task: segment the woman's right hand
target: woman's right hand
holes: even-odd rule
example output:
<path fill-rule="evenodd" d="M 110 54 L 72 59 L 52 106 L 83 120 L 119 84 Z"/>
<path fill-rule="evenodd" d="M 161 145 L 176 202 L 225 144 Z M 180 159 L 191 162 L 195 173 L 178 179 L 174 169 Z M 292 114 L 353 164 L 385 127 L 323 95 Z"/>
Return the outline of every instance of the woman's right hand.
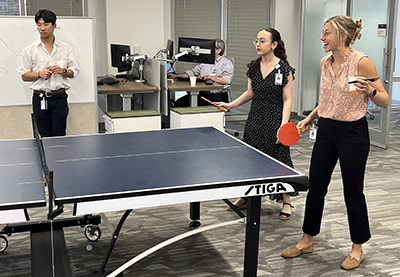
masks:
<path fill-rule="evenodd" d="M 222 111 L 224 111 L 220 108 L 222 108 L 228 111 L 229 109 L 230 111 L 231 107 L 229 103 L 221 102 L 214 102 L 215 105 Z"/>

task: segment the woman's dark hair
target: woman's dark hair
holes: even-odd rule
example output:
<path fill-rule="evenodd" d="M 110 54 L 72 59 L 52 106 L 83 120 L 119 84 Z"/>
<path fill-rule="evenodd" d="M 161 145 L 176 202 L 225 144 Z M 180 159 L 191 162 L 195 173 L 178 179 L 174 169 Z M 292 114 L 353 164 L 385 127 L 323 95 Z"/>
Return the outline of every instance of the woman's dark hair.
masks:
<path fill-rule="evenodd" d="M 49 10 L 43 9 L 37 12 L 35 16 L 35 21 L 37 24 L 41 17 L 45 23 L 51 23 L 54 25 L 56 22 L 56 18 L 57 20 L 55 13 Z"/>
<path fill-rule="evenodd" d="M 284 61 L 287 61 L 287 57 L 285 49 L 284 42 L 282 41 L 280 33 L 276 29 L 272 28 L 266 28 L 259 31 L 265 31 L 270 33 L 271 35 L 271 43 L 276 42 L 277 42 L 277 46 L 274 50 L 274 55 Z M 249 69 L 249 73 L 248 74 L 250 78 L 253 78 L 255 72 L 261 60 L 261 57 L 259 57 L 252 62 L 251 61 L 251 65 Z"/>

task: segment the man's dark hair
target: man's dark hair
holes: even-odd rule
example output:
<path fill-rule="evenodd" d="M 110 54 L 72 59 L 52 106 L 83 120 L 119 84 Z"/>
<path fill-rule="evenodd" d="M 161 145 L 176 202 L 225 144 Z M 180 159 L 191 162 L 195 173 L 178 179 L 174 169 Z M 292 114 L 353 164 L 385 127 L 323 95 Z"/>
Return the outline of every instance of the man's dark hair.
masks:
<path fill-rule="evenodd" d="M 42 9 L 37 12 L 35 16 L 35 22 L 38 23 L 38 21 L 42 18 L 45 23 L 51 23 L 54 25 L 56 22 L 56 14 L 50 10 Z"/>

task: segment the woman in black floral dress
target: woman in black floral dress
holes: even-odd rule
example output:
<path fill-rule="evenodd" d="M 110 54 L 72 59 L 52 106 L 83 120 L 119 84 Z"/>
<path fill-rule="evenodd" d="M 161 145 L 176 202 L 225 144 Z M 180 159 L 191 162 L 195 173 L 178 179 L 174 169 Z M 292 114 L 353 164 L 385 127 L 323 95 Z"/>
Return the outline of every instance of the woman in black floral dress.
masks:
<path fill-rule="evenodd" d="M 280 127 L 289 121 L 291 112 L 294 74 L 294 69 L 289 65 L 285 51 L 284 44 L 278 31 L 272 28 L 268 28 L 260 31 L 254 41 L 259 57 L 247 65 L 248 89 L 239 97 L 230 103 L 225 103 L 219 102 L 217 105 L 226 109 L 232 109 L 252 100 L 251 107 L 245 127 L 243 141 L 272 157 L 293 168 L 289 147 L 280 143 L 277 137 L 277 133 Z M 271 195 L 269 199 L 284 203 L 282 209 L 278 217 L 283 220 L 288 219 L 291 215 L 291 211 L 290 196 L 295 196 L 299 194 L 295 192 L 290 194 Z M 247 199 L 241 197 L 235 201 L 235 205 L 240 209 L 247 209 Z M 227 210 L 231 210 L 229 206 Z"/>

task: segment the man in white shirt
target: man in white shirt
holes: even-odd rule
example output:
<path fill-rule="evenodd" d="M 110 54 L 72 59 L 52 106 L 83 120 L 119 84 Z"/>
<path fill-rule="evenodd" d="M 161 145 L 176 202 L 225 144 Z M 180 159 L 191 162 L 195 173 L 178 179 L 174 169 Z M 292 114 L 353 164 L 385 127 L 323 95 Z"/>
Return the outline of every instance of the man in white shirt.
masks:
<path fill-rule="evenodd" d="M 39 132 L 42 137 L 57 136 L 65 136 L 67 117 L 69 110 L 67 100 L 68 96 L 66 92 L 70 87 L 68 78 L 74 78 L 78 75 L 79 71 L 72 49 L 68 44 L 58 41 L 54 35 L 54 31 L 56 27 L 56 15 L 51 10 L 39 10 L 35 16 L 35 21 L 41 38 L 22 50 L 21 64 L 18 70 L 22 77 L 23 81 L 32 82 L 30 88 L 34 91 L 32 101 L 33 111 L 38 127 Z"/>

